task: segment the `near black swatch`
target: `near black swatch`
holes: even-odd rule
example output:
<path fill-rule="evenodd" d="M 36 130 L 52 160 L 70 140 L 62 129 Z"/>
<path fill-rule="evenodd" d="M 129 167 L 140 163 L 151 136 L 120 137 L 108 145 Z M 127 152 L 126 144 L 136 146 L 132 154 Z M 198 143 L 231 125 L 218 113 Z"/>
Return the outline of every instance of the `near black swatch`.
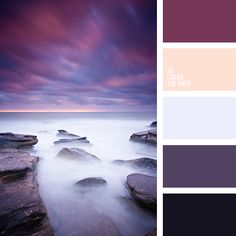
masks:
<path fill-rule="evenodd" d="M 163 221 L 164 225 L 163 226 L 164 236 L 231 236 L 235 236 L 236 234 L 235 213 L 236 215 L 236 194 L 164 194 L 163 211 L 164 216 Z"/>

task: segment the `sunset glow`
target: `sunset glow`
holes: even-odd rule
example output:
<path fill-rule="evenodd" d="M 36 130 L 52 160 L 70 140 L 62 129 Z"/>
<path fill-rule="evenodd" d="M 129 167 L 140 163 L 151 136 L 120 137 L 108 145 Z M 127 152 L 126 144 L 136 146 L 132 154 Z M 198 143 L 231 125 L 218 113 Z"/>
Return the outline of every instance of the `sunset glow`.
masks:
<path fill-rule="evenodd" d="M 105 112 L 107 111 L 96 110 L 92 110 L 86 109 L 88 110 L 84 109 L 86 110 L 73 109 L 55 110 L 37 110 L 31 109 L 27 110 L 23 109 L 11 110 L 6 109 L 4 110 L 0 110 L 0 112 L 4 112 L 8 113 L 9 112 L 14 112 L 12 113 L 17 112 L 46 112 L 44 113 L 51 112 Z"/>

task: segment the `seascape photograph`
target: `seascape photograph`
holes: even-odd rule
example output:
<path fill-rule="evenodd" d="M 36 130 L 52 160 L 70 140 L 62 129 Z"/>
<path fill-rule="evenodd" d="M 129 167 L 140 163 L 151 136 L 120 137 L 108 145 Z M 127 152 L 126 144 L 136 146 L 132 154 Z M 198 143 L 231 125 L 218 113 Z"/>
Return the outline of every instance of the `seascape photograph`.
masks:
<path fill-rule="evenodd" d="M 0 161 L 0 236 L 155 236 L 157 228 L 157 200 L 156 196 L 157 186 L 157 126 L 156 29 L 156 0 L 41 0 L 13 0 L 0 2 Z"/>

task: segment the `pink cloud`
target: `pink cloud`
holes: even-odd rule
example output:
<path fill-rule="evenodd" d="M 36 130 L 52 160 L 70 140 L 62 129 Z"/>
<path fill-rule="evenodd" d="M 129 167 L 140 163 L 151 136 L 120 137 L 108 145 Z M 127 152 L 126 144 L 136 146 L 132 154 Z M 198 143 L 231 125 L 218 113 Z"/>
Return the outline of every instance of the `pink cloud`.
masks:
<path fill-rule="evenodd" d="M 101 27 L 95 20 L 89 19 L 84 23 L 84 26 L 82 31 L 78 37 L 77 39 L 76 36 L 73 40 L 73 43 L 80 53 L 89 53 L 93 51 L 99 44 L 102 40 L 104 36 L 103 35 Z"/>
<path fill-rule="evenodd" d="M 105 81 L 105 86 L 107 86 L 113 88 L 119 88 L 128 87 L 134 85 L 141 84 L 145 84 L 149 82 L 152 82 L 156 75 L 152 73 L 148 73 L 144 74 L 135 75 L 121 76 L 113 76 L 109 78 Z"/>
<path fill-rule="evenodd" d="M 8 71 L 0 71 L 0 75 L 2 78 L 6 78 L 4 80 L 0 81 L 1 89 L 5 91 L 16 93 L 22 92 L 26 92 L 30 90 L 38 89 L 48 83 L 48 81 L 47 79 L 40 76 L 34 75 L 35 74 L 26 73 L 23 71 L 12 72 Z"/>
<path fill-rule="evenodd" d="M 143 99 L 148 105 L 156 92 L 151 88 L 155 86 L 155 44 L 147 43 L 150 37 L 156 37 L 150 25 L 150 11 L 153 16 L 153 7 L 154 0 L 103 0 L 95 1 L 88 0 L 84 1 L 74 0 L 57 1 L 39 0 L 23 1 L 11 0 L 12 4 L 0 5 L 7 8 L 6 14 L 0 14 L 0 85 L 3 95 L 0 101 L 10 101 L 19 100 L 19 106 L 24 102 L 26 107 L 35 102 L 41 102 L 43 107 L 49 104 L 58 106 L 68 104 L 71 108 L 74 104 L 87 105 L 93 103 L 99 105 L 130 105 L 142 103 L 142 97 L 137 99 L 136 94 L 143 94 Z M 151 94 L 150 98 L 145 98 L 146 94 Z M 19 94 L 19 99 L 15 97 Z"/>

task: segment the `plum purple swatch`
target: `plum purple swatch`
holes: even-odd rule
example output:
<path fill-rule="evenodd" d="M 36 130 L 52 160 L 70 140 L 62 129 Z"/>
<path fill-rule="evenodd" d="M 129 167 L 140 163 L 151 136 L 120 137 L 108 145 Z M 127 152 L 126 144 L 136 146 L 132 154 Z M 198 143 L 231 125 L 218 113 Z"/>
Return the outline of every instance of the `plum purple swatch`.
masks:
<path fill-rule="evenodd" d="M 236 146 L 223 145 L 218 146 L 212 145 L 213 146 L 199 145 L 173 145 L 169 146 L 164 146 L 164 154 L 163 158 L 164 172 L 164 187 L 236 187 L 236 173 L 235 169 L 236 165 Z"/>
<path fill-rule="evenodd" d="M 164 0 L 163 6 L 164 10 L 163 15 L 164 13 L 164 42 L 236 42 L 236 27 L 235 29 L 236 16 L 235 12 L 236 6 L 236 1 L 232 0 L 199 0 L 195 1 L 191 0 Z"/>

